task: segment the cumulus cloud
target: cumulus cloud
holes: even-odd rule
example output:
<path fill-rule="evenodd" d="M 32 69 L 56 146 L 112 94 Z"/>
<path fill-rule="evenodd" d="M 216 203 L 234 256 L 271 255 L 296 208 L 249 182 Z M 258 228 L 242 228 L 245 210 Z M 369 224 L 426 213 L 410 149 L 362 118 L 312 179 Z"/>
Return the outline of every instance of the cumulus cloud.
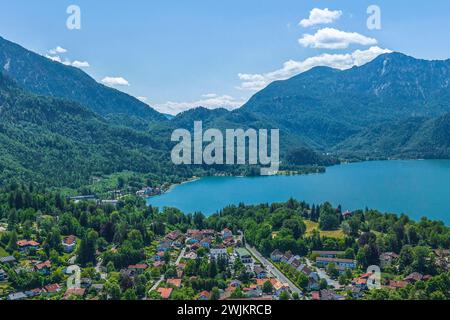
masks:
<path fill-rule="evenodd" d="M 66 49 L 61 47 L 62 46 L 57 46 L 56 48 L 48 50 L 50 51 L 48 52 L 52 55 L 62 54 L 67 52 L 67 50 Z"/>
<path fill-rule="evenodd" d="M 64 59 L 64 60 L 59 56 L 45 55 L 45 57 L 55 62 L 58 62 L 68 66 L 71 66 L 79 68 L 86 68 L 90 67 L 90 64 L 86 61 L 79 61 L 77 60 L 73 61 L 73 62 L 68 59 Z"/>
<path fill-rule="evenodd" d="M 299 25 L 303 27 L 309 27 L 320 24 L 328 24 L 332 23 L 337 20 L 342 16 L 342 11 L 338 10 L 333 11 L 327 8 L 323 9 L 315 8 L 310 11 L 309 19 L 304 19 L 300 21 Z"/>
<path fill-rule="evenodd" d="M 238 89 L 256 91 L 261 90 L 273 81 L 284 80 L 318 66 L 326 66 L 342 70 L 348 69 L 354 66 L 360 66 L 371 61 L 381 54 L 393 52 L 391 50 L 373 46 L 366 50 L 357 50 L 351 53 L 343 54 L 324 54 L 308 58 L 302 61 L 290 60 L 284 63 L 282 68 L 274 71 L 262 74 L 238 74 L 239 78 L 242 82 Z"/>
<path fill-rule="evenodd" d="M 373 38 L 367 37 L 358 33 L 354 32 L 347 32 L 339 30 L 332 28 L 324 28 L 317 31 L 314 35 L 308 34 L 304 34 L 303 37 L 298 40 L 301 45 L 305 47 L 317 48 L 326 49 L 343 49 L 348 48 L 350 44 L 371 45 L 377 44 L 377 40 Z"/>
<path fill-rule="evenodd" d="M 90 64 L 86 61 L 80 61 L 76 60 L 72 62 L 71 65 L 78 68 L 86 68 L 90 67 Z"/>
<path fill-rule="evenodd" d="M 122 77 L 105 77 L 100 81 L 104 84 L 108 86 L 130 86 L 130 84 L 127 80 Z"/>
<path fill-rule="evenodd" d="M 202 95 L 202 98 L 196 101 L 186 102 L 177 102 L 169 101 L 165 103 L 161 104 L 153 104 L 152 106 L 157 110 L 164 113 L 174 115 L 187 110 L 198 107 L 204 107 L 210 109 L 225 108 L 231 110 L 238 108 L 244 104 L 247 101 L 243 99 L 237 99 L 229 95 L 221 95 L 210 93 L 208 94 Z"/>

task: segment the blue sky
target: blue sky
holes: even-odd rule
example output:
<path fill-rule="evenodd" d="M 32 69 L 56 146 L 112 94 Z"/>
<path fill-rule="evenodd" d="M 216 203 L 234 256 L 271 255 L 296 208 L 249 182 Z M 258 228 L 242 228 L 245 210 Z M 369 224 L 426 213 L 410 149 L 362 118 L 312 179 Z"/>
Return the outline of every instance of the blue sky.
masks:
<path fill-rule="evenodd" d="M 220 106 L 234 108 L 239 106 L 255 93 L 273 80 L 284 79 L 316 65 L 327 65 L 342 68 L 367 62 L 378 54 L 390 50 L 399 51 L 419 58 L 434 59 L 450 59 L 450 41 L 445 40 L 450 29 L 450 2 L 446 0 L 425 1 L 389 0 L 356 1 L 246 0 L 213 0 L 165 1 L 139 0 L 128 1 L 86 0 L 27 0 L 0 0 L 0 35 L 38 53 L 79 66 L 96 79 L 142 99 L 162 112 L 175 113 L 199 105 L 212 108 Z M 66 29 L 67 7 L 72 4 L 78 5 L 81 10 L 81 30 Z M 377 4 L 381 10 L 381 30 L 369 30 L 366 26 L 368 5 Z M 313 8 L 320 9 L 314 19 L 308 20 Z M 48 52 L 59 46 L 67 52 Z"/>

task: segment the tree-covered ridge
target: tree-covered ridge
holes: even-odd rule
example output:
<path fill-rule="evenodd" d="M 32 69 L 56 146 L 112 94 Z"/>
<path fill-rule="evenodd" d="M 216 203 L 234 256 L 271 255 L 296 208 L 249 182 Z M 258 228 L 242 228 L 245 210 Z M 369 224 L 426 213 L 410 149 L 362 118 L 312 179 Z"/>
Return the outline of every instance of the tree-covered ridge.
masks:
<path fill-rule="evenodd" d="M 28 91 L 41 95 L 65 99 L 77 102 L 102 116 L 110 116 L 116 119 L 120 116 L 125 117 L 136 117 L 148 123 L 154 121 L 166 121 L 165 117 L 144 103 L 135 98 L 117 90 L 108 87 L 98 83 L 88 75 L 80 69 L 62 64 L 41 56 L 18 45 L 0 37 L 0 65 L 1 71 L 5 73 L 17 82 L 20 86 Z"/>
<path fill-rule="evenodd" d="M 335 147 L 335 151 L 348 158 L 358 158 L 362 159 L 369 158 L 414 158 L 437 159 L 446 159 L 450 158 L 450 114 L 446 114 L 437 118 L 414 117 L 406 120 L 386 123 L 365 130 L 349 138 Z"/>
<path fill-rule="evenodd" d="M 75 102 L 30 94 L 17 87 L 14 82 L 0 75 L 0 144 L 1 148 L 0 161 L 2 184 L 12 181 L 36 182 L 43 185 L 58 187 L 66 186 L 77 187 L 87 184 L 92 176 L 110 174 L 127 170 L 146 174 L 151 173 L 162 182 L 178 182 L 193 175 L 188 168 L 175 168 L 170 161 L 167 145 L 149 134 L 124 127 L 114 126 L 98 115 Z"/>

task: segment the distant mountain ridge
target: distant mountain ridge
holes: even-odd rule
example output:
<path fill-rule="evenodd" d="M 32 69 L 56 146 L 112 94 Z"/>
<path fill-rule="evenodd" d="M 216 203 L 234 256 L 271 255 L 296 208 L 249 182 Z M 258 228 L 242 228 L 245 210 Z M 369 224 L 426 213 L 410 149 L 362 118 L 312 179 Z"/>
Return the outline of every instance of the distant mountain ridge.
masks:
<path fill-rule="evenodd" d="M 419 60 L 399 53 L 383 54 L 363 66 L 341 71 L 325 67 L 318 67 L 287 80 L 275 82 L 253 96 L 240 110 L 267 116 L 301 135 L 305 135 L 316 142 L 318 146 L 326 150 L 369 126 L 387 121 L 396 121 L 415 116 L 435 117 L 450 111 L 450 60 L 440 61 Z"/>
<path fill-rule="evenodd" d="M 81 70 L 52 61 L 0 37 L 0 146 L 3 152 L 0 156 L 0 167 L 3 178 L 11 179 L 19 175 L 25 180 L 37 177 L 42 180 L 57 181 L 61 185 L 81 186 L 94 173 L 110 173 L 128 169 L 138 172 L 151 172 L 156 175 L 171 176 L 170 172 L 188 178 L 193 171 L 189 168 L 176 168 L 170 163 L 171 133 L 176 128 L 193 129 L 194 121 L 203 121 L 203 129 L 218 128 L 224 130 L 230 128 L 280 129 L 280 151 L 283 165 L 327 165 L 336 163 L 337 159 L 398 158 L 450 158 L 450 60 L 438 61 L 419 60 L 399 53 L 384 54 L 365 65 L 342 71 L 326 67 L 317 67 L 286 80 L 274 82 L 256 94 L 242 107 L 236 110 L 195 108 L 171 118 L 159 113 L 140 101 L 126 94 L 98 83 Z M 228 170 L 218 167 L 213 170 Z M 203 173 L 209 168 L 200 168 Z"/>
<path fill-rule="evenodd" d="M 146 104 L 131 96 L 115 89 L 100 84 L 80 69 L 54 61 L 26 49 L 14 43 L 0 37 L 0 70 L 14 80 L 23 88 L 36 94 L 75 101 L 87 107 L 102 116 L 116 118 L 118 114 L 122 117 L 140 118 L 147 122 L 156 121 L 164 121 L 166 118 Z"/>

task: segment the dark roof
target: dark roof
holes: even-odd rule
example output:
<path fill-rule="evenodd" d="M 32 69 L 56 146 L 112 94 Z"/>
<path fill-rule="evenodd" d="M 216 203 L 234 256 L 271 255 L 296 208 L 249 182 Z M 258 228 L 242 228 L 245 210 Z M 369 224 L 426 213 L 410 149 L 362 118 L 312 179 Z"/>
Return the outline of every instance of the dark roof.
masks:
<path fill-rule="evenodd" d="M 1 257 L 0 259 L 0 263 L 7 263 L 14 262 L 16 261 L 15 257 L 11 256 L 6 256 L 8 257 Z"/>

